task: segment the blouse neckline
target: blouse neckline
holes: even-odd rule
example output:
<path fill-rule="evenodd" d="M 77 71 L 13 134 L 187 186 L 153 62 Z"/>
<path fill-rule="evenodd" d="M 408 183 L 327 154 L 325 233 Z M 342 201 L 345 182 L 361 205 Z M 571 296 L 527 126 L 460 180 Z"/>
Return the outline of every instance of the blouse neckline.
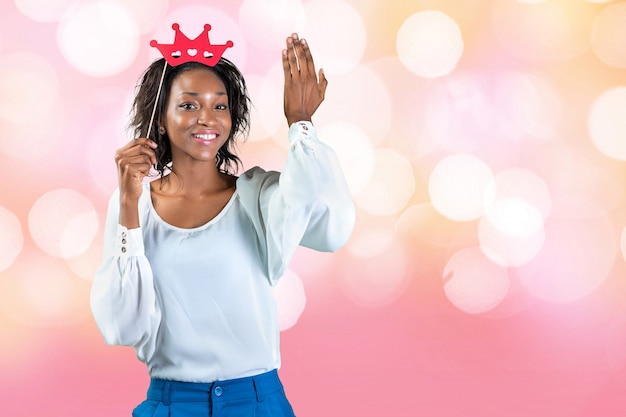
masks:
<path fill-rule="evenodd" d="M 218 214 L 206 223 L 202 225 L 196 227 L 190 228 L 186 228 L 175 226 L 162 219 L 156 210 L 153 204 L 151 192 L 149 183 L 147 188 L 148 194 L 148 205 L 150 211 L 158 221 L 160 223 L 166 226 L 171 229 L 187 233 L 191 232 L 200 231 L 206 228 L 219 221 L 226 213 L 233 204 L 238 194 L 238 190 L 236 189 L 225 205 L 218 213 Z"/>

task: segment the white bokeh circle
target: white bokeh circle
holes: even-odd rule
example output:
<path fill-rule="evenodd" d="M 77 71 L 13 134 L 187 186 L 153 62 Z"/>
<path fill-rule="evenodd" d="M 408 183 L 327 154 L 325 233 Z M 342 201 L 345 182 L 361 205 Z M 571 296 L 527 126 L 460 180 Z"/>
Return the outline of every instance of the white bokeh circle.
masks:
<path fill-rule="evenodd" d="M 604 64 L 614 68 L 626 68 L 626 42 L 623 41 L 626 39 L 626 3 L 623 2 L 605 6 L 596 16 L 593 25 L 591 35 L 591 46 L 594 53 Z"/>
<path fill-rule="evenodd" d="M 612 158 L 620 160 L 626 160 L 626 119 L 625 115 L 626 103 L 626 87 L 622 86 L 612 88 L 606 91 L 594 100 L 588 118 L 588 127 L 590 136 L 594 145 L 604 154 Z"/>
<path fill-rule="evenodd" d="M 464 46 L 463 38 L 458 24 L 450 17 L 440 11 L 428 10 L 414 14 L 404 21 L 397 34 L 396 45 L 398 56 L 408 70 L 419 76 L 430 78 L 445 76 L 454 70 L 463 54 Z"/>
<path fill-rule="evenodd" d="M 451 220 L 462 221 L 468 221 L 478 219 L 484 212 L 486 205 L 489 201 L 489 191 L 493 191 L 492 187 L 493 175 L 489 166 L 478 157 L 468 154 L 455 154 L 443 158 L 436 166 L 430 175 L 428 187 L 431 201 L 436 210 Z"/>
<path fill-rule="evenodd" d="M 78 4 L 81 0 L 56 0 L 52 1 L 30 0 L 14 0 L 16 6 L 24 15 L 37 22 L 55 22 L 62 18 L 62 16 Z"/>
<path fill-rule="evenodd" d="M 360 192 L 354 195 L 355 203 L 362 209 L 371 214 L 380 216 L 391 215 L 401 212 L 407 205 L 415 189 L 415 179 L 411 165 L 407 158 L 392 149 L 378 148 L 375 152 L 375 162 L 373 171 L 368 183 Z"/>
<path fill-rule="evenodd" d="M 514 267 L 524 265 L 536 256 L 542 247 L 545 239 L 545 232 L 543 226 L 543 219 L 540 211 L 524 200 L 517 198 L 509 198 L 494 201 L 489 207 L 479 223 L 479 231 L 478 235 L 481 249 L 488 258 L 498 265 L 506 267 Z"/>
<path fill-rule="evenodd" d="M 84 3 L 74 9 L 62 19 L 58 27 L 57 40 L 60 50 L 68 62 L 79 71 L 90 76 L 105 77 L 116 74 L 124 70 L 135 60 L 139 47 L 139 31 L 137 23 L 129 11 L 117 2 L 109 1 L 100 1 L 96 3 Z"/>
<path fill-rule="evenodd" d="M 30 233 L 34 241 L 44 252 L 53 257 L 68 258 L 77 256 L 86 251 L 91 244 L 97 232 L 99 225 L 98 216 L 91 201 L 83 195 L 71 189 L 57 189 L 46 193 L 39 197 L 32 207 L 29 213 L 29 225 Z"/>
<path fill-rule="evenodd" d="M 306 18 L 303 3 L 299 0 L 266 0 L 262 1 L 254 0 L 244 0 L 239 8 L 238 20 L 242 31 L 246 36 L 246 38 L 254 47 L 273 51 L 277 51 L 277 48 L 284 48 L 285 44 L 285 38 L 293 32 L 300 32 L 305 28 Z"/>
<path fill-rule="evenodd" d="M 0 271 L 3 271 L 9 268 L 14 262 L 16 258 L 20 253 L 22 251 L 24 240 L 21 224 L 18 218 L 15 214 L 4 207 L 0 206 L 0 230 L 3 230 L 0 234 Z"/>
<path fill-rule="evenodd" d="M 584 195 L 561 196 L 555 203 L 551 214 L 544 224 L 546 238 L 540 251 L 533 259 L 518 268 L 517 272 L 524 287 L 534 296 L 543 300 L 558 303 L 574 302 L 587 296 L 597 289 L 608 277 L 618 252 L 618 238 L 611 221 L 603 209 Z"/>
<path fill-rule="evenodd" d="M 276 301 L 279 327 L 281 331 L 287 330 L 296 324 L 306 305 L 306 297 L 303 284 L 299 276 L 291 270 L 287 270 L 285 274 L 280 279 L 274 290 L 274 297 Z"/>
<path fill-rule="evenodd" d="M 408 266 L 408 255 L 403 247 L 396 243 L 391 245 L 384 251 L 376 255 L 365 258 L 360 258 L 359 262 L 351 263 L 349 267 L 341 277 L 341 284 L 344 291 L 355 304 L 368 308 L 379 308 L 390 304 L 397 300 L 406 290 L 410 282 L 410 276 L 407 272 Z"/>
<path fill-rule="evenodd" d="M 336 153 L 345 176 L 348 186 L 353 194 L 358 193 L 366 187 L 374 173 L 376 161 L 376 155 L 375 150 L 367 134 L 358 126 L 350 123 L 339 122 L 328 125 L 320 130 L 320 137 L 324 137 L 324 142 L 328 144 Z"/>
<path fill-rule="evenodd" d="M 309 43 L 314 54 L 315 63 L 317 68 L 323 68 L 328 75 L 347 74 L 359 64 L 365 51 L 367 43 L 367 33 L 365 23 L 360 15 L 350 3 L 340 0 L 311 0 L 306 2 L 305 8 L 306 18 L 306 36 L 303 36 Z M 343 42 L 338 41 L 337 34 L 349 34 L 349 47 Z"/>
<path fill-rule="evenodd" d="M 497 265 L 486 258 L 480 248 L 466 248 L 455 253 L 447 262 L 443 272 L 444 282 L 444 291 L 448 299 L 455 307 L 469 314 L 478 314 L 488 312 L 497 306 L 507 295 L 511 283 L 506 268 Z"/>
<path fill-rule="evenodd" d="M 33 123 L 33 107 L 36 102 L 38 117 L 44 117 L 56 106 L 59 93 L 59 86 L 58 77 L 54 68 L 50 62 L 41 56 L 26 52 L 18 52 L 5 56 L 0 63 L 0 97 L 10 97 L 10 100 L 0 100 L 0 118 L 11 123 L 18 124 Z"/>
<path fill-rule="evenodd" d="M 511 168 L 498 172 L 494 177 L 490 189 L 493 187 L 489 194 L 493 195 L 493 201 L 508 199 L 521 199 L 527 202 L 540 212 L 542 219 L 546 219 L 550 212 L 552 203 L 549 187 L 545 181 L 535 173 L 530 170 L 522 168 Z"/>

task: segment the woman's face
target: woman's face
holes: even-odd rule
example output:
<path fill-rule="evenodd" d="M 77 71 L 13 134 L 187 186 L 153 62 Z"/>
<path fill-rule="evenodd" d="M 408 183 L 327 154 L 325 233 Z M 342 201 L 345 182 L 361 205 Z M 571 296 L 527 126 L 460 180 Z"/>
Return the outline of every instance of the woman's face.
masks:
<path fill-rule="evenodd" d="M 183 72 L 176 76 L 170 90 L 166 108 L 165 127 L 168 134 L 172 151 L 172 163 L 183 160 L 208 161 L 214 162 L 218 151 L 226 142 L 230 134 L 232 124 L 226 89 L 220 78 L 211 70 L 207 68 L 195 68 Z"/>

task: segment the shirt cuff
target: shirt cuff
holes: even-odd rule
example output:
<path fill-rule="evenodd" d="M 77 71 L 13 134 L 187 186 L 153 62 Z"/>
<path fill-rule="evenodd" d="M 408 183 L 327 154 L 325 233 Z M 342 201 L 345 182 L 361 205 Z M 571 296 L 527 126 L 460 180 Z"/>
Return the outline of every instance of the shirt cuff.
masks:
<path fill-rule="evenodd" d="M 116 235 L 116 246 L 115 253 L 119 256 L 125 257 L 134 256 L 139 256 L 144 254 L 144 246 L 141 228 L 137 228 L 129 229 L 124 226 L 118 224 Z"/>
<path fill-rule="evenodd" d="M 304 139 L 313 139 L 317 138 L 315 128 L 311 122 L 307 121 L 300 121 L 292 123 L 289 129 L 288 136 L 290 143 L 292 143 L 299 138 Z"/>

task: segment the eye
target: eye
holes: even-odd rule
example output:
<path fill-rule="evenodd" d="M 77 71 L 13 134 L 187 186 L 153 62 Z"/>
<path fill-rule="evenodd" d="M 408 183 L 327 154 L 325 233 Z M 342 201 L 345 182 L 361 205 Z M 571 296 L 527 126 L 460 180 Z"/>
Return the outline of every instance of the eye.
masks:
<path fill-rule="evenodd" d="M 215 106 L 215 109 L 218 110 L 227 110 L 228 108 L 228 106 L 224 104 L 219 104 Z"/>
<path fill-rule="evenodd" d="M 179 106 L 179 108 L 181 108 L 185 110 L 193 110 L 197 109 L 197 106 L 195 104 L 191 103 L 181 103 Z"/>

